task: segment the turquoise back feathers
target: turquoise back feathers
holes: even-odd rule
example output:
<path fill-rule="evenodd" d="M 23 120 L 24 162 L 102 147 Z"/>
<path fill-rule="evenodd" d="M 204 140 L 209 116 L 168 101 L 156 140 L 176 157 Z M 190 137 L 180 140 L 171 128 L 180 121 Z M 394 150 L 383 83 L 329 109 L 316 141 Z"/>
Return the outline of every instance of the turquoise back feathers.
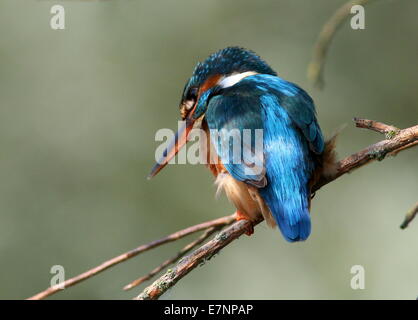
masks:
<path fill-rule="evenodd" d="M 309 236 L 311 228 L 309 212 L 309 202 L 310 196 L 309 181 L 316 166 L 316 155 L 322 153 L 324 149 L 324 139 L 316 118 L 314 105 L 312 100 L 307 93 L 297 86 L 274 75 L 259 74 L 247 77 L 229 88 L 223 90 L 221 94 L 214 97 L 209 101 L 205 117 L 210 129 L 220 130 L 225 129 L 263 129 L 263 152 L 264 170 L 255 174 L 249 174 L 246 162 L 238 163 L 223 151 L 222 144 L 229 143 L 222 140 L 222 136 L 217 142 L 217 151 L 229 173 L 236 179 L 259 187 L 259 191 L 270 210 L 285 239 L 289 241 L 305 240 Z M 245 160 L 244 146 L 241 158 Z M 265 179 L 264 185 L 259 183 Z"/>

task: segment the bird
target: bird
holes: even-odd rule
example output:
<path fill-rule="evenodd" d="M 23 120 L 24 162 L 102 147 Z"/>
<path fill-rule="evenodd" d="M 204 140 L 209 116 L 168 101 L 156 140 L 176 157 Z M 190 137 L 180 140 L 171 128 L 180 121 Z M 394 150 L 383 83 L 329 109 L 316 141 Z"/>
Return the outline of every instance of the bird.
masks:
<path fill-rule="evenodd" d="M 253 234 L 253 223 L 262 217 L 270 227 L 277 227 L 287 242 L 305 241 L 311 233 L 311 223 L 310 210 L 313 187 L 321 176 L 330 175 L 335 171 L 335 136 L 326 141 L 317 120 L 315 105 L 309 94 L 296 84 L 283 79 L 259 56 L 253 51 L 237 46 L 230 46 L 215 52 L 202 62 L 198 62 L 182 93 L 180 104 L 180 114 L 184 123 L 150 173 L 149 178 L 156 176 L 187 142 L 192 128 L 199 128 L 207 134 L 206 147 L 207 166 L 213 174 L 219 192 L 223 191 L 236 208 L 235 216 L 237 221 L 244 219 L 251 222 L 247 235 Z M 238 152 L 232 152 L 226 147 L 231 147 L 231 132 L 235 132 L 232 137 L 240 136 Z M 263 134 L 258 139 L 254 133 L 246 142 L 243 136 L 245 131 L 256 132 L 257 130 Z"/>

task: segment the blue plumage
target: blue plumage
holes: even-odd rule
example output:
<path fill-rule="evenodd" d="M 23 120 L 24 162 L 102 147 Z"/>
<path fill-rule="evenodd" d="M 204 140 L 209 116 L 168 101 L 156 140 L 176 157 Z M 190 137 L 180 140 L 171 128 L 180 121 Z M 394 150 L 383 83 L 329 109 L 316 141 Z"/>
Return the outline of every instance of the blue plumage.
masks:
<path fill-rule="evenodd" d="M 239 47 L 228 47 L 218 51 L 210 56 L 202 63 L 197 64 L 194 70 L 193 75 L 186 84 L 184 91 L 186 94 L 188 87 L 195 85 L 200 85 L 212 75 L 223 74 L 240 73 L 248 71 L 255 71 L 258 73 L 263 74 L 276 75 L 276 73 L 269 65 L 253 52 Z"/>
<path fill-rule="evenodd" d="M 305 240 L 309 236 L 311 228 L 310 218 L 308 209 L 309 203 L 310 192 L 308 188 L 308 183 L 313 170 L 312 160 L 309 155 L 308 143 L 295 128 L 288 114 L 285 109 L 281 108 L 276 97 L 272 95 L 265 95 L 261 99 L 263 109 L 264 135 L 264 149 L 266 160 L 265 164 L 268 184 L 265 188 L 260 189 L 260 193 L 270 209 L 285 239 L 289 241 Z"/>
<path fill-rule="evenodd" d="M 221 158 L 223 164 L 235 179 L 256 185 L 264 185 L 264 175 L 265 171 L 257 172 L 245 163 L 252 163 L 251 159 L 247 159 L 255 149 L 255 133 L 257 129 L 263 130 L 263 121 L 260 109 L 259 97 L 255 96 L 247 97 L 242 97 L 242 92 L 238 86 L 236 89 L 215 97 L 211 100 L 205 117 L 211 132 L 211 140 L 214 142 L 218 156 Z M 251 145 L 242 144 L 241 138 L 245 129 L 250 130 L 251 140 Z M 240 143 L 240 149 L 237 149 L 234 145 L 234 139 Z M 233 153 L 238 150 L 239 154 Z"/>
<path fill-rule="evenodd" d="M 181 116 L 185 122 L 161 160 L 154 167 L 149 176 L 156 175 L 187 142 L 188 136 L 195 124 L 200 123 L 205 130 L 210 129 L 210 138 L 221 164 L 207 164 L 211 171 L 216 177 L 216 182 L 219 188 L 224 190 L 237 209 L 236 213 L 237 219 L 245 219 L 253 221 L 263 215 L 269 225 L 273 226 L 277 224 L 286 240 L 293 242 L 307 239 L 311 230 L 310 216 L 309 211 L 312 179 L 321 175 L 326 163 L 333 161 L 331 150 L 327 144 L 327 152 L 324 152 L 325 142 L 316 118 L 314 103 L 309 95 L 299 87 L 278 77 L 275 71 L 254 52 L 238 47 L 228 47 L 211 55 L 202 63 L 198 63 L 192 75 L 184 87 L 180 105 Z M 259 131 L 262 131 L 261 143 L 256 142 Z M 244 139 L 248 130 L 251 137 L 250 141 Z"/>
<path fill-rule="evenodd" d="M 212 99 L 209 103 L 205 117 L 210 129 L 263 129 L 264 157 L 264 168 L 263 175 L 251 175 L 245 174 L 246 165 L 244 160 L 241 164 L 235 164 L 230 154 L 223 153 L 222 144 L 230 137 L 220 135 L 220 139 L 216 142 L 217 152 L 228 171 L 235 179 L 257 185 L 265 177 L 267 181 L 266 185 L 259 189 L 261 195 L 267 204 L 286 240 L 291 241 L 305 240 L 309 236 L 311 227 L 309 212 L 309 204 L 310 192 L 308 184 L 315 166 L 314 153 L 323 153 L 324 143 L 321 131 L 316 121 L 314 104 L 309 96 L 299 87 L 276 76 L 268 75 L 255 75 L 248 77 L 231 87 Z"/>

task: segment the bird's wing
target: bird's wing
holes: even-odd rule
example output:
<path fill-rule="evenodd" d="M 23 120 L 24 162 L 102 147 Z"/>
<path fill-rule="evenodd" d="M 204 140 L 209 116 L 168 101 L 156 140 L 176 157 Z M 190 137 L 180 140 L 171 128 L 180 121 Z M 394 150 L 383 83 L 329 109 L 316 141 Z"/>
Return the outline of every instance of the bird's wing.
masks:
<path fill-rule="evenodd" d="M 266 108 L 271 108 L 277 119 L 269 119 L 273 122 L 282 121 L 280 113 L 284 108 L 293 125 L 300 130 L 314 153 L 321 154 L 324 149 L 324 139 L 316 117 L 315 106 L 310 96 L 301 88 L 276 76 L 266 75 L 254 75 L 247 78 L 227 90 L 222 95 L 218 95 L 210 99 L 205 118 L 211 131 L 211 139 L 222 162 L 231 175 L 239 181 L 245 181 L 260 187 L 265 185 L 265 172 L 263 147 L 257 143 L 257 131 L 265 129 Z M 241 138 L 245 138 L 244 129 L 252 136 L 251 143 L 243 143 L 242 148 L 233 155 L 232 150 L 236 151 L 232 146 Z M 269 97 L 275 101 L 264 107 L 261 100 Z M 237 163 L 237 158 L 242 163 Z"/>
<path fill-rule="evenodd" d="M 205 117 L 210 131 L 210 138 L 223 165 L 235 179 L 248 183 L 257 187 L 262 187 L 266 185 L 265 174 L 263 151 L 263 122 L 259 104 L 257 99 L 253 97 L 248 97 L 244 98 L 240 95 L 219 95 L 212 98 L 209 103 Z"/>
<path fill-rule="evenodd" d="M 278 105 L 285 110 L 294 123 L 302 132 L 307 141 L 309 142 L 310 148 L 315 154 L 321 154 L 324 149 L 324 139 L 320 128 L 316 118 L 316 112 L 314 103 L 311 97 L 302 89 L 295 84 L 286 81 L 276 76 L 266 75 L 257 75 L 252 77 L 248 81 L 254 82 L 260 90 L 264 91 L 269 94 L 274 95 L 277 100 Z"/>

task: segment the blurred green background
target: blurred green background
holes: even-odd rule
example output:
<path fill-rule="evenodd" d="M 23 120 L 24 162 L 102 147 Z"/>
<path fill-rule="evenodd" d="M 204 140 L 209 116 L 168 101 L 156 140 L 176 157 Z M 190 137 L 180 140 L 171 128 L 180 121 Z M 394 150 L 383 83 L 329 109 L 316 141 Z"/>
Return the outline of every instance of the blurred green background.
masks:
<path fill-rule="evenodd" d="M 307 89 L 316 101 L 319 120 L 325 134 L 330 134 L 343 123 L 349 124 L 341 135 L 337 148 L 341 158 L 383 138 L 376 133 L 354 128 L 351 119 L 355 116 L 379 120 L 403 128 L 418 123 L 418 35 L 418 0 L 377 1 L 366 7 L 366 30 L 353 31 L 346 22 L 333 41 L 325 71 L 326 90 L 315 91 L 306 80 L 306 70 L 316 38 L 323 24 L 344 1 L 328 0 L 236 1 L 132 1 L 49 1 L 1 0 L 0 9 L 0 299 L 23 299 L 49 286 L 51 265 L 64 265 L 67 279 L 122 252 L 187 226 L 231 213 L 234 209 L 223 196 L 216 202 L 212 176 L 203 166 L 181 165 L 171 166 L 150 182 L 145 179 L 154 161 L 155 133 L 160 128 L 177 128 L 179 96 L 196 63 L 224 46 L 239 45 L 255 50 L 283 77 Z M 203 267 L 197 268 L 166 294 L 164 299 L 314 299 L 415 299 L 418 295 L 417 253 L 418 220 L 403 232 L 398 228 L 406 212 L 418 199 L 418 147 L 345 176 L 318 192 L 312 206 L 313 232 L 308 242 L 292 244 L 285 242 L 278 231 L 260 225 L 252 237 L 243 237 L 229 246 Z M 56 295 L 53 299 L 131 299 L 144 287 L 123 293 L 122 286 L 152 269 L 192 238 L 149 252 Z M 50 9 L 53 4 L 63 4 L 66 11 L 66 30 L 50 29 Z M 359 263 L 366 271 L 366 290 L 352 290 L 350 268 Z"/>

